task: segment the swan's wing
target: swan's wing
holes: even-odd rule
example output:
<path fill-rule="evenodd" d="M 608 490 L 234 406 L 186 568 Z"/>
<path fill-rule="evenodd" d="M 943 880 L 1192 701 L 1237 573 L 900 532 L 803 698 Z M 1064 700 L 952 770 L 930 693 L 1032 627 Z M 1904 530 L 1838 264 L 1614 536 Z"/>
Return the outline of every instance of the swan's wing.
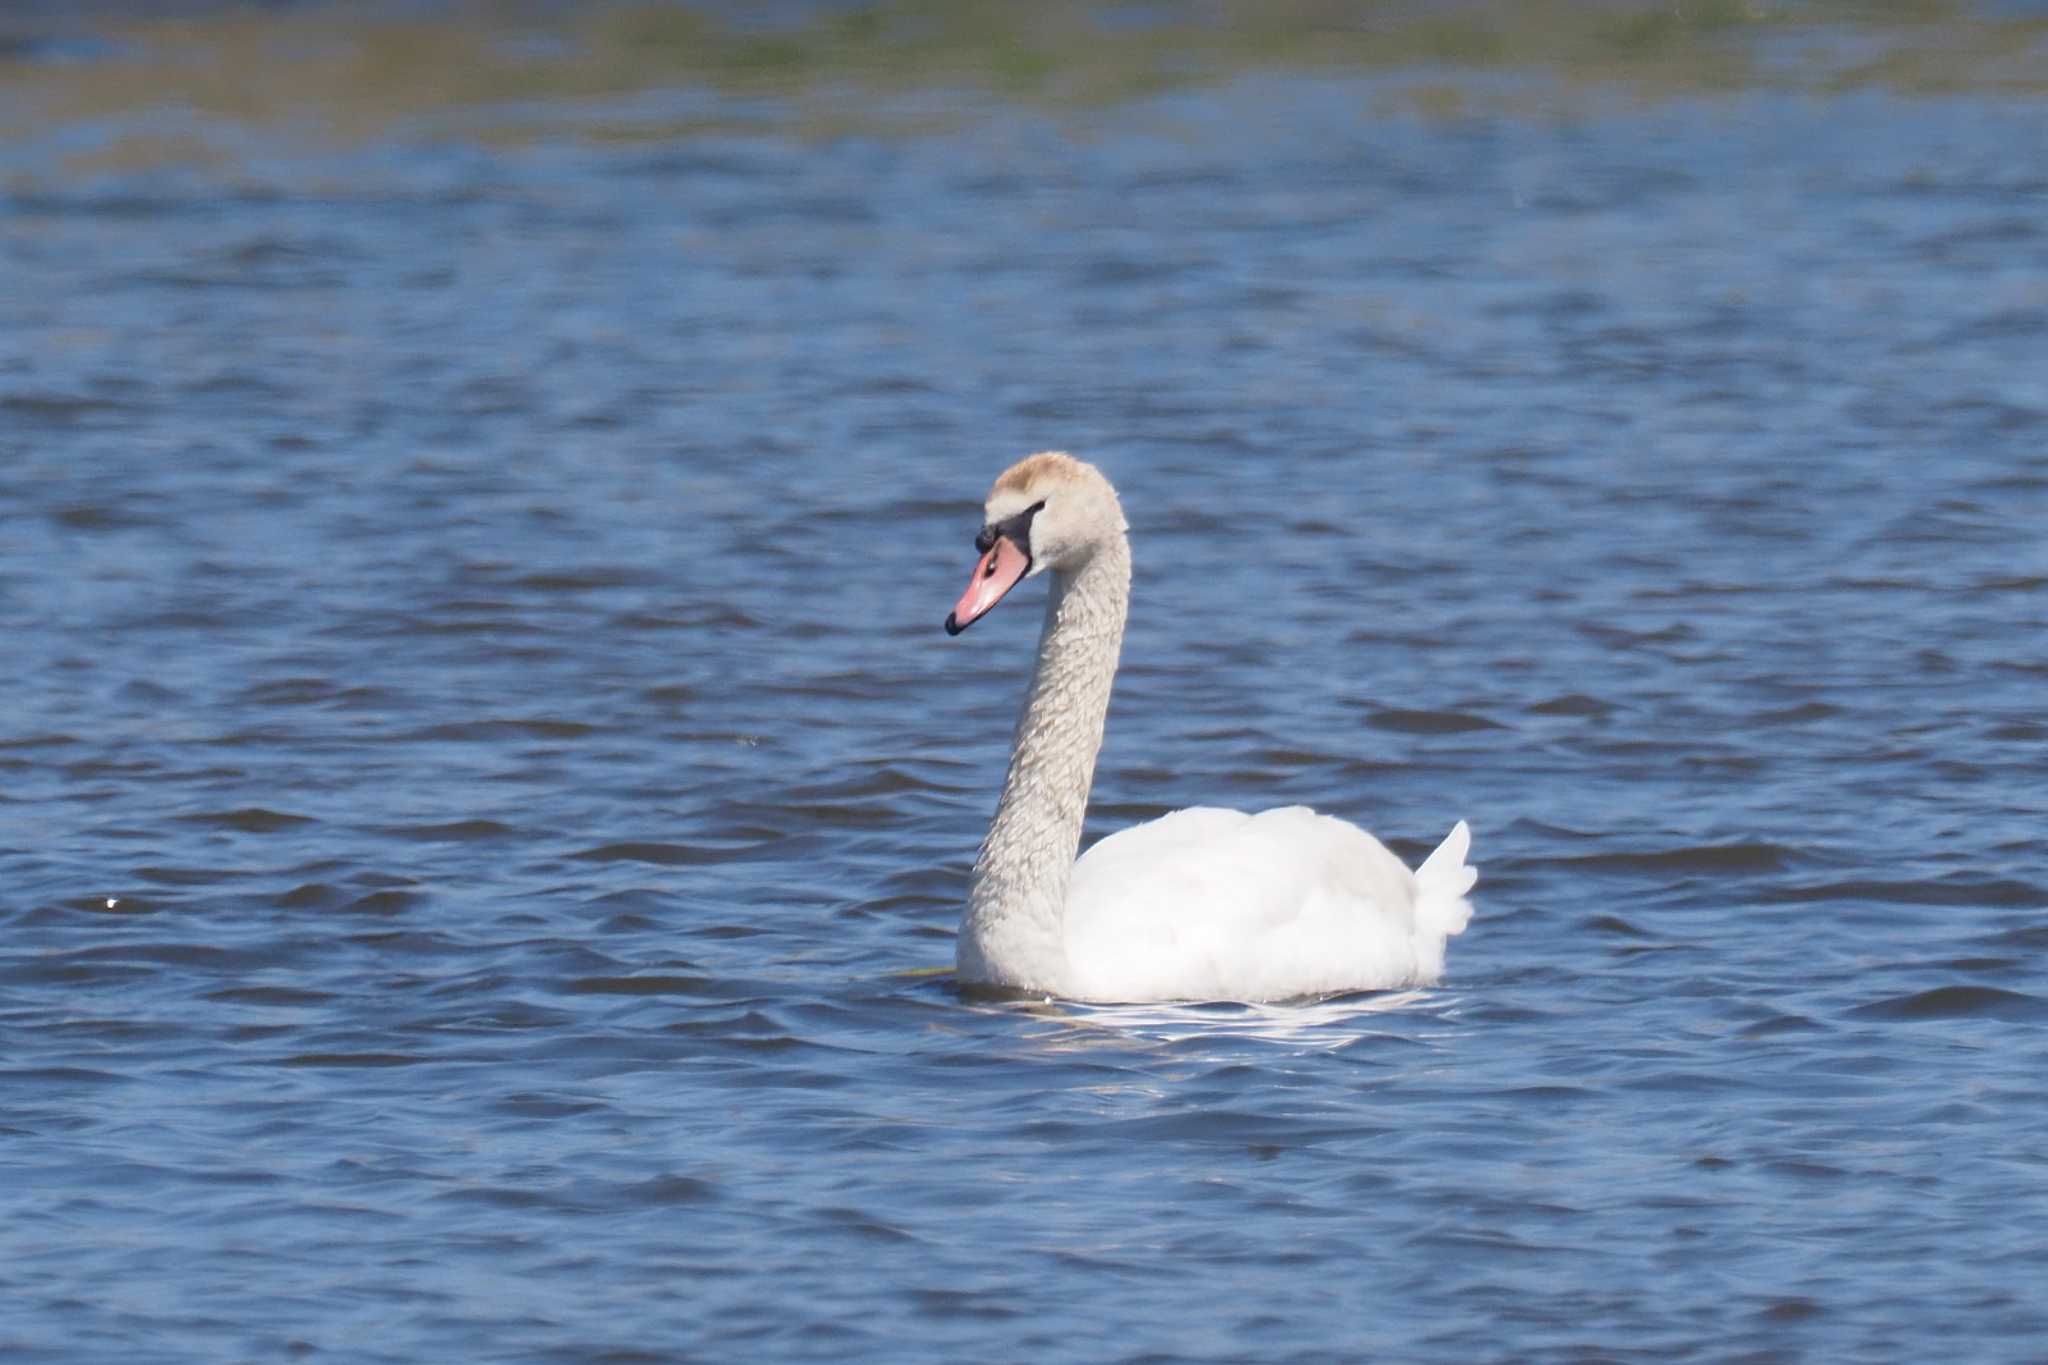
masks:
<path fill-rule="evenodd" d="M 1444 936 L 1464 927 L 1460 887 L 1450 891 L 1463 867 L 1462 850 L 1449 848 L 1427 886 L 1378 841 L 1352 824 L 1299 806 L 1253 814 L 1209 808 L 1187 809 L 1104 838 L 1077 862 L 1069 887 L 1066 930 L 1070 965 L 1089 999 L 1275 999 L 1434 981 L 1441 971 Z"/>
<path fill-rule="evenodd" d="M 1209 807 L 1189 807 L 1112 833 L 1091 846 L 1076 862 L 1073 886 L 1083 878 L 1142 876 L 1146 870 L 1179 864 L 1199 849 L 1230 837 L 1243 829 L 1255 817 L 1239 810 Z"/>

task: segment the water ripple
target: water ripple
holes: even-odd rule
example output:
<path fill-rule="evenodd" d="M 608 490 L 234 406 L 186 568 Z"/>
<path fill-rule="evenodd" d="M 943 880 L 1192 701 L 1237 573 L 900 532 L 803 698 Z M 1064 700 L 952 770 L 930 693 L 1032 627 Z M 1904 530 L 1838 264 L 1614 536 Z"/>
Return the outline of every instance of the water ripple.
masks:
<path fill-rule="evenodd" d="M 29 106 L 0 133 L 0 616 L 12 668 L 0 752 L 2 1354 L 34 1360 L 771 1358 L 1301 1360 L 2024 1358 L 2048 1334 L 2038 1093 L 2048 1062 L 2041 769 L 2048 401 L 2039 392 L 2041 121 L 2029 95 L 1713 92 L 1525 117 L 1517 77 L 1434 81 L 1446 108 L 1337 62 L 1108 99 L 978 56 L 942 73 L 999 76 L 1000 98 L 891 94 L 892 66 L 799 101 L 784 88 L 804 15 L 747 36 L 745 79 L 602 95 L 604 52 L 642 71 L 731 36 L 699 14 L 599 8 L 502 38 L 522 55 L 516 104 L 426 112 L 415 81 L 346 147 L 312 150 L 208 97 L 133 112 L 134 70 L 72 71 L 82 105 Z M 1188 804 L 1311 804 L 1368 825 L 1412 863 L 1468 817 L 1483 880 L 1439 986 L 1279 1005 L 1080 1006 L 967 991 L 951 978 L 953 930 L 1001 779 L 1044 591 L 1036 581 L 958 642 L 936 629 L 970 565 L 981 494 L 1007 457 L 1071 444 L 1118 479 L 1135 543 L 1134 604 L 1087 837 Z M 1602 56 L 1703 53 L 1685 19 L 1606 14 Z M 475 33 L 417 15 L 407 51 L 474 76 Z M 1856 43 L 1856 21 L 1814 14 L 1767 24 L 1769 42 Z M 1082 24 L 1095 47 L 1176 23 L 1139 6 Z M 264 42 L 177 69 L 295 71 Z M 841 106 L 902 99 L 907 131 L 879 135 Z M 59 64 L 32 53 L 4 98 L 32 102 Z M 287 6 L 227 27 L 369 22 Z M 205 10 L 139 44 L 209 41 Z M 191 154 L 143 151 L 170 109 Z M 1431 53 L 1486 33 L 1438 14 Z M 1758 30 L 1715 27 L 1716 62 Z M 342 44 L 372 74 L 398 50 Z M 1925 24 L 1914 50 L 1978 31 Z"/>

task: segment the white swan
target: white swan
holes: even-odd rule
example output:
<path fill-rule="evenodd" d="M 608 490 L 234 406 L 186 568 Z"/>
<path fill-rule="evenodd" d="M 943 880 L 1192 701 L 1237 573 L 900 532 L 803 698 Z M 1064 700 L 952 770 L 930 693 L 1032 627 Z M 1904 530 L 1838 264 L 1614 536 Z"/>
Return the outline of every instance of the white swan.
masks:
<path fill-rule="evenodd" d="M 963 982 L 1085 1001 L 1274 1000 L 1434 983 L 1441 975 L 1446 938 L 1463 930 L 1471 912 L 1464 898 L 1478 874 L 1464 863 L 1470 835 L 1463 821 L 1413 873 L 1375 838 L 1345 821 L 1298 806 L 1252 814 L 1213 808 L 1184 809 L 1104 838 L 1075 861 L 1127 614 L 1130 574 L 1127 528 L 1115 490 L 1095 467 L 1061 452 L 1027 456 L 1000 476 L 988 497 L 974 576 L 945 623 L 949 635 L 961 632 L 1025 578 L 1051 569 L 1053 580 L 1035 666 L 998 807 L 974 867 L 969 903 L 957 940 L 956 977 Z"/>

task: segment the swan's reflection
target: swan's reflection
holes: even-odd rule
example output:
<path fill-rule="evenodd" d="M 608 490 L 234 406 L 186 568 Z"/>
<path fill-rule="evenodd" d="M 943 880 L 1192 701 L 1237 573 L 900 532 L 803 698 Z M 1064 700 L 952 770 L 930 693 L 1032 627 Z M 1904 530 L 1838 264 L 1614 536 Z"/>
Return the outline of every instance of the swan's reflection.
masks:
<path fill-rule="evenodd" d="M 1108 1040 L 1127 1047 L 1133 1040 L 1176 1045 L 1195 1040 L 1253 1039 L 1321 1050 L 1340 1048 L 1372 1034 L 1413 1039 L 1416 1034 L 1413 1011 L 1416 1006 L 1433 1005 L 1426 1012 L 1433 1025 L 1441 1020 L 1450 1003 L 1443 992 L 1414 989 L 1393 992 L 1352 994 L 1290 1003 L 1174 1003 L 1096 1004 L 1041 999 L 979 1002 L 983 1010 L 1027 1013 L 1048 1027 L 1032 1036 L 1044 1046 L 1087 1048 Z M 1400 1011 L 1408 1026 L 1397 1029 L 1367 1026 L 1371 1021 Z"/>

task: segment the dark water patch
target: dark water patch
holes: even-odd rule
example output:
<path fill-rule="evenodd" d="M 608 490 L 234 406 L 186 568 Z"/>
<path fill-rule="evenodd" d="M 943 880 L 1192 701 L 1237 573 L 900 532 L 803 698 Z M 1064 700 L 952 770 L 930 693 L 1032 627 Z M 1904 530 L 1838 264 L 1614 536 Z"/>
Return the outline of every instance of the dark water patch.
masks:
<path fill-rule="evenodd" d="M 407 737 L 407 739 L 485 743 L 511 738 L 556 740 L 577 739 L 601 732 L 601 727 L 592 723 L 555 718 L 510 718 L 453 722 L 432 726 Z"/>
<path fill-rule="evenodd" d="M 2032 435 L 2048 424 L 2048 409 L 2013 402 L 1973 397 L 1953 401 L 1939 405 L 1940 412 L 1961 424 L 1967 424 L 1994 438 Z M 2036 481 L 2023 479 L 1994 480 L 1980 487 L 1988 492 L 2003 490 L 2026 492 L 2037 486 Z"/>
<path fill-rule="evenodd" d="M 2037 337 L 2048 331 L 2048 309 L 2030 307 L 2003 308 L 1957 325 L 1942 335 L 1937 344 L 1950 345 L 1965 342 Z"/>
<path fill-rule="evenodd" d="M 93 532 L 131 530 L 150 527 L 154 524 L 151 519 L 120 505 L 104 503 L 75 503 L 54 510 L 53 517 L 55 523 L 64 530 Z M 212 618 L 199 618 L 210 622 Z"/>
<path fill-rule="evenodd" d="M 824 1207 L 810 1214 L 809 1221 L 821 1231 L 849 1234 L 858 1242 L 872 1244 L 914 1244 L 922 1239 L 903 1228 L 855 1208 L 847 1207 Z"/>
<path fill-rule="evenodd" d="M 1776 1014 L 1771 1017 L 1747 1026 L 1736 1035 L 1740 1038 L 1759 1040 L 1786 1035 L 1800 1035 L 1827 1031 L 1827 1026 L 1816 1019 L 1794 1014 Z"/>
<path fill-rule="evenodd" d="M 511 977 L 497 970 L 461 974 L 436 980 L 428 989 L 435 997 L 454 997 L 478 995 L 498 995 L 511 984 Z"/>
<path fill-rule="evenodd" d="M 448 609 L 453 614 L 429 619 L 413 617 L 384 628 L 383 635 L 404 639 L 423 638 L 441 638 L 458 641 L 476 637 L 487 637 L 490 644 L 500 647 L 513 640 L 534 641 L 556 637 L 555 631 L 548 625 L 521 615 L 508 604 L 501 614 L 473 614 L 473 604 L 455 604 Z M 529 658 L 550 657 L 558 651 L 549 646 L 528 646 L 526 653 Z"/>
<path fill-rule="evenodd" d="M 1674 1095 L 1699 1098 L 1718 1097 L 1761 1089 L 1760 1082 L 1737 1075 L 1695 1070 L 1658 1070 L 1616 1077 L 1611 1083 L 1617 1089 L 1660 1095 Z"/>
<path fill-rule="evenodd" d="M 1581 693 L 1568 693 L 1540 702 L 1532 704 L 1524 708 L 1528 714 L 1551 716 L 1584 717 L 1604 716 L 1612 714 L 1618 709 L 1612 704 Z"/>
<path fill-rule="evenodd" d="M 1850 1176 L 1851 1172 L 1842 1167 L 1822 1162 L 1786 1159 L 1763 1162 L 1763 1169 L 1771 1174 L 1784 1176 L 1803 1182 L 1840 1180 Z"/>
<path fill-rule="evenodd" d="M 618 1208 L 632 1210 L 700 1205 L 717 1200 L 721 1193 L 717 1185 L 709 1180 L 670 1172 L 645 1180 L 626 1183 L 616 1188 L 612 1195 L 612 1201 Z"/>
<path fill-rule="evenodd" d="M 637 975 L 625 977 L 584 977 L 565 982 L 561 988 L 564 993 L 575 995 L 618 995 L 622 996 L 663 995 L 678 995 L 691 996 L 705 994 L 710 983 L 704 977 L 669 975 Z"/>
<path fill-rule="evenodd" d="M 728 922 L 692 925 L 684 931 L 693 937 L 715 941 L 730 940 L 743 940 L 763 935 L 771 931 L 752 924 Z"/>
<path fill-rule="evenodd" d="M 1097 1137 L 1103 1140 L 1148 1142 L 1167 1141 L 1239 1147 L 1252 1143 L 1271 1145 L 1283 1151 L 1306 1150 L 1319 1142 L 1342 1136 L 1342 1130 L 1308 1121 L 1218 1107 L 1164 1114 L 1118 1122 Z"/>
<path fill-rule="evenodd" d="M 136 192 L 77 193 L 63 194 L 27 190 L 8 193 L 7 200 L 16 211 L 29 215 L 130 220 L 173 219 L 183 216 L 211 216 L 213 205 L 175 194 L 154 195 Z"/>
<path fill-rule="evenodd" d="M 881 888 L 900 895 L 945 898 L 955 895 L 959 889 L 960 868 L 942 863 L 897 869 L 887 874 L 880 883 Z"/>
<path fill-rule="evenodd" d="M 0 752 L 47 749 L 79 744 L 79 737 L 62 733 L 0 737 Z"/>
<path fill-rule="evenodd" d="M 1375 729 L 1406 734 L 1456 734 L 1505 728 L 1498 723 L 1481 716 L 1459 711 L 1412 710 L 1390 708 L 1374 711 L 1366 717 L 1366 724 Z"/>
<path fill-rule="evenodd" d="M 153 292 L 212 294 L 218 291 L 244 290 L 267 293 L 286 290 L 331 290 L 344 286 L 349 278 L 344 271 L 310 266 L 303 263 L 269 265 L 253 269 L 235 259 L 231 252 L 192 261 L 193 268 L 141 270 L 127 276 L 123 282 L 131 288 Z M 257 380 L 251 387 L 262 389 L 270 387 Z"/>
<path fill-rule="evenodd" d="M 910 1308 L 921 1316 L 949 1323 L 963 1321 L 1006 1322 L 1022 1316 L 1012 1304 L 1004 1301 L 999 1291 L 973 1291 L 946 1289 L 918 1288 L 910 1294 Z"/>
<path fill-rule="evenodd" d="M 691 141 L 648 153 L 620 157 L 608 167 L 608 173 L 624 177 L 679 178 L 695 180 L 700 177 L 745 180 L 787 172 L 786 162 L 773 147 L 753 148 L 742 142 Z"/>
<path fill-rule="evenodd" d="M 546 1037 L 570 1028 L 576 1023 L 576 1016 L 567 1011 L 541 1007 L 530 1002 L 496 1000 L 479 1007 L 467 1006 L 421 1020 L 422 1027 L 430 1027 L 440 1034 L 494 1035 L 509 1032 L 532 1031 Z"/>
<path fill-rule="evenodd" d="M 790 812 L 797 823 L 812 832 L 787 839 L 780 852 L 789 857 L 797 856 L 817 831 L 828 829 L 845 830 L 884 830 L 904 827 L 917 822 L 907 819 L 900 807 L 864 802 L 835 801 L 821 802 L 801 801 L 791 805 Z"/>
<path fill-rule="evenodd" d="M 353 894 L 338 887 L 324 883 L 313 882 L 302 884 L 276 897 L 272 903 L 279 909 L 293 909 L 304 908 L 321 909 L 333 907 L 347 900 Z"/>
<path fill-rule="evenodd" d="M 271 381 L 259 375 L 232 369 L 216 372 L 182 387 L 181 392 L 195 398 L 224 398 L 247 402 L 283 399 L 296 393 L 295 387 Z"/>
<path fill-rule="evenodd" d="M 1751 719 L 1753 724 L 1761 726 L 1797 725 L 1832 719 L 1844 714 L 1843 708 L 1829 703 L 1816 701 L 1803 703 L 1792 707 L 1758 712 Z"/>
<path fill-rule="evenodd" d="M 790 678 L 779 683 L 776 690 L 788 696 L 839 701 L 870 701 L 889 685 L 883 677 L 867 670 L 861 669 L 804 675 Z"/>
<path fill-rule="evenodd" d="M 1582 927 L 1590 932 L 1634 938 L 1646 937 L 1645 931 L 1616 916 L 1604 914 L 1592 917 L 1583 922 Z"/>
<path fill-rule="evenodd" d="M 15 393 L 0 395 L 0 412 L 30 425 L 84 425 L 96 419 L 130 415 L 136 411 L 134 404 L 102 396 L 45 392 Z M 56 524 L 71 530 L 102 530 L 123 529 L 151 524 L 147 519 L 130 513 L 123 508 L 99 502 L 73 502 L 54 506 L 51 514 Z"/>
<path fill-rule="evenodd" d="M 519 1092 L 494 1099 L 490 1106 L 493 1112 L 521 1120 L 557 1120 L 604 1112 L 607 1107 L 602 1101 L 590 1098 L 543 1092 Z"/>
<path fill-rule="evenodd" d="M 573 861 L 603 863 L 630 862 L 666 866 L 693 866 L 757 860 L 761 853 L 759 846 L 721 847 L 707 845 L 649 841 L 629 841 L 603 845 L 567 855 Z"/>
<path fill-rule="evenodd" d="M 123 700 L 141 703 L 178 703 L 186 700 L 183 694 L 152 679 L 137 677 L 121 684 L 116 695 Z"/>
<path fill-rule="evenodd" d="M 787 792 L 788 799 L 824 804 L 840 801 L 861 801 L 894 797 L 912 793 L 953 792 L 956 787 L 936 782 L 920 773 L 913 764 L 891 761 L 851 765 L 856 770 L 850 777 L 792 787 Z"/>
<path fill-rule="evenodd" d="M 341 907 L 341 913 L 360 916 L 391 917 L 407 914 L 422 902 L 420 894 L 394 888 L 377 891 L 360 896 Z"/>
<path fill-rule="evenodd" d="M 177 817 L 184 822 L 211 828 L 250 833 L 271 833 L 316 823 L 312 818 L 258 807 L 246 807 L 239 809 L 215 812 L 205 812 Z"/>
<path fill-rule="evenodd" d="M 1640 852 L 1587 854 L 1540 860 L 1542 866 L 1604 874 L 1660 876 L 1675 875 L 1747 874 L 1781 871 L 1799 861 L 1802 855 L 1796 850 L 1766 841 L 1740 841 L 1731 843 L 1688 846 Z"/>
<path fill-rule="evenodd" d="M 1582 1087 L 1555 1085 L 1534 1085 L 1520 1087 L 1511 1092 L 1515 1099 L 1538 1108 L 1570 1107 L 1593 1098 L 1596 1092 Z"/>
<path fill-rule="evenodd" d="M 1700 638 L 1697 629 L 1685 622 L 1676 622 L 1659 628 L 1637 630 L 1596 623 L 1581 623 L 1575 628 L 1580 634 L 1612 650 L 1629 651 L 1652 647 L 1676 645 L 1695 642 Z"/>
<path fill-rule="evenodd" d="M 749 631 L 780 628 L 780 623 L 767 615 L 756 615 L 729 605 L 706 603 L 680 605 L 655 611 L 642 608 L 624 612 L 610 619 L 621 630 L 668 631 L 724 630 Z M 664 682 L 663 688 L 684 686 Z"/>
<path fill-rule="evenodd" d="M 133 869 L 133 875 L 139 879 L 160 886 L 201 887 L 216 887 L 248 879 L 253 873 L 245 869 L 225 868 L 176 867 L 147 865 Z"/>
<path fill-rule="evenodd" d="M 295 677 L 267 681 L 251 685 L 242 691 L 238 699 L 243 704 L 258 706 L 295 706 L 324 704 L 340 698 L 345 690 L 342 685 L 330 679 L 315 677 Z"/>
<path fill-rule="evenodd" d="M 1848 1011 L 1849 1017 L 1906 1022 L 1951 1019 L 1988 1018 L 2008 1022 L 2033 1022 L 2048 1018 L 2048 1001 L 2035 995 L 1988 986 L 1951 985 L 1889 998 L 1859 1006 Z"/>
<path fill-rule="evenodd" d="M 80 948 L 70 955 L 72 960 L 100 960 L 199 968 L 219 971 L 256 969 L 268 964 L 275 958 L 271 949 L 229 949 L 210 944 L 185 942 L 125 942 L 117 944 Z"/>
<path fill-rule="evenodd" d="M 1934 880 L 1910 881 L 1854 880 L 1799 886 L 1770 887 L 1758 893 L 1764 901 L 1780 903 L 1834 902 L 1940 906 L 1978 906 L 2008 908 L 2038 908 L 2048 904 L 2048 891 L 2031 883 L 2009 879 L 1988 879 L 1969 874 L 1951 874 Z"/>
<path fill-rule="evenodd" d="M 379 827 L 377 833 L 384 837 L 417 842 L 440 842 L 463 843 L 501 840 L 517 836 L 519 832 L 511 826 L 490 819 L 469 819 L 449 822 L 389 825 Z"/>
<path fill-rule="evenodd" d="M 1987 974 L 1991 975 L 2012 974 L 2032 970 L 2032 962 L 2009 957 L 1963 957 L 1948 959 L 1933 965 L 1938 970 L 1963 974 Z"/>
<path fill-rule="evenodd" d="M 1283 773 L 1293 770 L 1322 767 L 1342 762 L 1337 756 L 1324 751 L 1284 746 L 1242 751 L 1233 757 L 1267 771 Z"/>
<path fill-rule="evenodd" d="M 843 907 L 833 913 L 836 918 L 863 919 L 879 916 L 897 916 L 922 920 L 931 916 L 933 912 L 952 909 L 962 902 L 953 897 L 928 894 L 907 894 L 879 898 Z"/>
<path fill-rule="evenodd" d="M 305 1008 L 323 1005 L 337 999 L 334 994 L 323 990 L 276 986 L 239 986 L 207 992 L 203 998 L 213 1002 L 272 1008 Z"/>
<path fill-rule="evenodd" d="M 546 594 L 574 594 L 613 589 L 658 587 L 662 580 L 643 569 L 624 566 L 593 566 L 578 570 L 528 574 L 510 579 L 507 585 L 522 591 Z"/>
<path fill-rule="evenodd" d="M 1081 289 L 1114 289 L 1134 285 L 1152 285 L 1176 279 L 1200 267 L 1198 262 L 1104 256 L 1082 263 L 1078 271 L 1075 283 Z"/>
<path fill-rule="evenodd" d="M 15 1086 L 57 1085 L 62 1086 L 113 1086 L 128 1083 L 135 1078 L 97 1069 L 71 1066 L 0 1068 L 0 1081 Z"/>

